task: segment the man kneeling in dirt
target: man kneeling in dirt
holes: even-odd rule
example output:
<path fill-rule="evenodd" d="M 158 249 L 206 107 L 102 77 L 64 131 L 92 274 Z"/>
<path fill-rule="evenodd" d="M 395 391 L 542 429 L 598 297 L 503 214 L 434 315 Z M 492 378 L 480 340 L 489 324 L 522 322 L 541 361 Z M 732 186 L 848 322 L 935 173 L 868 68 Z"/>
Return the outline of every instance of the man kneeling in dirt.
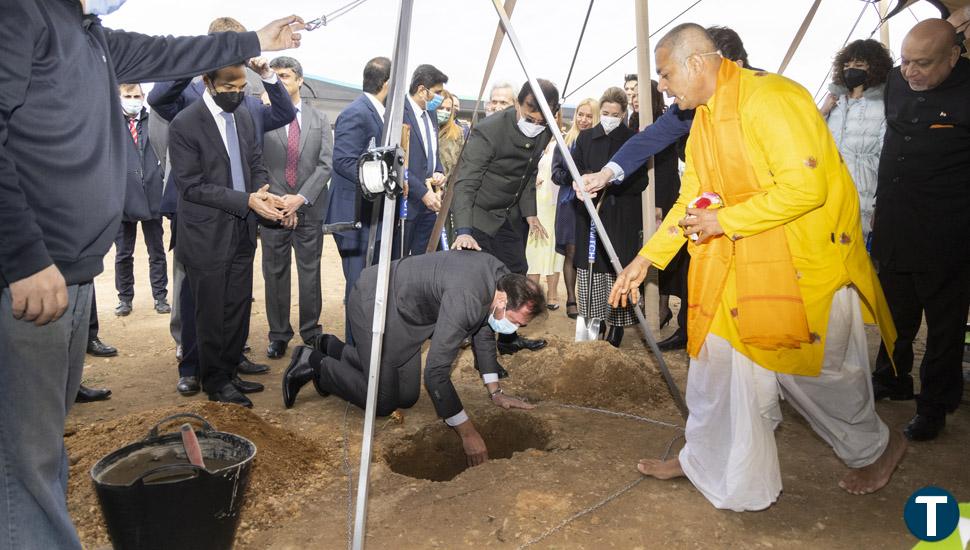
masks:
<path fill-rule="evenodd" d="M 502 408 L 533 409 L 534 405 L 503 394 L 498 381 L 508 375 L 496 360 L 495 333 L 511 334 L 547 309 L 542 287 L 523 276 L 510 273 L 503 263 L 490 255 L 472 251 L 451 251 L 410 257 L 391 263 L 387 313 L 377 398 L 377 416 L 387 416 L 399 408 L 411 408 L 419 398 L 421 373 L 421 348 L 426 340 L 431 339 L 425 370 L 425 385 L 438 415 L 459 434 L 470 466 L 479 465 L 488 458 L 486 445 L 466 413 L 450 377 L 453 364 L 460 350 L 462 340 L 470 337 L 475 360 L 493 404 Z M 303 346 L 296 348 L 283 378 L 284 406 L 292 407 L 299 389 L 311 380 L 320 396 L 334 394 L 360 407 L 365 408 L 372 341 L 373 316 L 378 274 L 377 265 L 361 272 L 346 305 L 356 346 L 346 345 L 333 335 L 323 334 L 313 341 L 313 347 Z"/>

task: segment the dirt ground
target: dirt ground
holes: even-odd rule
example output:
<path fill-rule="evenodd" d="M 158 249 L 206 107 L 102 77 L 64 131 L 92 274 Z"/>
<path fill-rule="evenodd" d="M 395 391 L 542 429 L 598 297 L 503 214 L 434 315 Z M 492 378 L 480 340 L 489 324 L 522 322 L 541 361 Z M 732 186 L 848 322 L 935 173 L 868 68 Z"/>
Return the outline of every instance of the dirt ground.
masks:
<path fill-rule="evenodd" d="M 776 505 L 760 513 L 717 511 L 685 480 L 663 481 L 641 478 L 634 467 L 640 457 L 660 457 L 681 447 L 681 420 L 649 353 L 630 330 L 620 352 L 603 343 L 573 344 L 574 324 L 561 309 L 525 329 L 523 334 L 550 338 L 549 349 L 501 359 L 512 374 L 505 388 L 540 405 L 533 412 L 503 411 L 492 406 L 473 369 L 469 350 L 460 355 L 453 376 L 468 412 L 484 436 L 493 459 L 481 467 L 464 470 L 459 440 L 438 420 L 426 395 L 400 419 L 378 419 L 370 491 L 367 544 L 372 548 L 517 548 L 533 544 L 538 548 L 691 548 L 724 547 L 785 548 L 908 548 L 916 543 L 902 520 L 903 503 L 914 490 L 927 485 L 943 486 L 964 502 L 970 501 L 970 477 L 965 473 L 970 447 L 970 415 L 965 407 L 948 417 L 944 434 L 935 442 L 911 444 L 889 487 L 866 497 L 849 496 L 836 486 L 846 469 L 796 412 L 785 405 L 786 419 L 776 432 L 785 490 Z M 110 548 L 87 472 L 101 456 L 143 437 L 152 424 L 174 411 L 193 411 L 209 418 L 216 427 L 256 440 L 259 447 L 236 548 L 253 549 L 346 548 L 352 511 L 347 494 L 355 490 L 363 412 L 333 396 L 322 400 L 307 386 L 292 410 L 283 409 L 280 383 L 293 343 L 285 359 L 266 360 L 267 329 L 258 252 L 251 329 L 252 359 L 272 365 L 271 374 L 249 378 L 266 384 L 266 392 L 251 395 L 256 407 L 250 412 L 206 403 L 204 395 L 186 398 L 176 393 L 177 370 L 167 316 L 154 313 L 148 281 L 147 257 L 139 238 L 136 260 L 136 295 L 131 316 L 114 317 L 113 251 L 106 259 L 106 272 L 97 278 L 102 340 L 119 348 L 118 358 L 86 358 L 84 384 L 113 389 L 110 401 L 75 406 L 69 417 L 65 440 L 72 459 L 69 505 L 86 549 Z M 324 331 L 343 334 L 343 279 L 334 243 L 328 236 L 323 256 Z M 915 411 L 913 402 L 880 402 L 876 410 L 892 428 L 901 428 Z M 686 379 L 686 354 L 673 351 L 665 359 L 682 389 Z M 626 491 L 586 514 L 567 521 L 627 487 Z M 292 317 L 296 327 L 296 284 L 294 268 Z M 626 416 L 578 408 L 574 405 L 610 410 Z M 872 333 L 870 339 L 873 357 L 878 338 Z M 667 326 L 658 340 L 674 330 Z M 924 341 L 917 344 L 917 363 Z"/>

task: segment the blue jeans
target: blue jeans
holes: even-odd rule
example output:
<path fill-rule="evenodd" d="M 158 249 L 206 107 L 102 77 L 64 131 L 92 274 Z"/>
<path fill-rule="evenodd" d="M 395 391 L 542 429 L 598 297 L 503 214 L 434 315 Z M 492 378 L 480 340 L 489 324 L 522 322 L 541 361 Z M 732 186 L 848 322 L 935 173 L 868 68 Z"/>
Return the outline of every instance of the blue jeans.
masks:
<path fill-rule="evenodd" d="M 66 498 L 68 475 L 68 465 L 63 439 L 65 419 L 80 386 L 87 341 L 91 298 L 93 286 L 89 283 L 68 286 L 68 308 L 61 318 L 44 326 L 12 318 L 11 295 L 8 287 L 0 291 L 0 548 L 22 550 L 81 549 L 80 543 L 68 512 Z"/>

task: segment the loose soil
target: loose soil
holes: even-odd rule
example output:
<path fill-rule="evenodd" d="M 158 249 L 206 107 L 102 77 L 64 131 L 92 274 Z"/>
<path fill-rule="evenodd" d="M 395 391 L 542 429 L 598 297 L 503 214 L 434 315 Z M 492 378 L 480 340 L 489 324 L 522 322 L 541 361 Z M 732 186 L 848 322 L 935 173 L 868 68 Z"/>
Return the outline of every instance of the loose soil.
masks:
<path fill-rule="evenodd" d="M 525 336 L 549 338 L 548 349 L 499 357 L 511 374 L 502 387 L 539 405 L 533 412 L 495 409 L 474 370 L 470 350 L 461 352 L 452 375 L 469 415 L 482 432 L 493 458 L 480 467 L 464 468 L 459 440 L 436 416 L 427 396 L 397 417 L 376 420 L 366 541 L 370 548 L 517 548 L 550 533 L 535 544 L 536 548 L 911 548 L 916 542 L 903 524 L 902 507 L 913 490 L 928 485 L 943 486 L 965 502 L 970 501 L 970 479 L 965 472 L 970 452 L 970 416 L 965 407 L 948 417 L 945 432 L 935 442 L 912 444 L 890 485 L 872 496 L 855 497 L 836 487 L 846 468 L 794 410 L 784 406 L 785 420 L 776 432 L 785 490 L 776 504 L 764 512 L 739 514 L 714 509 L 686 480 L 662 481 L 646 479 L 610 502 L 558 528 L 568 518 L 599 503 L 639 478 L 634 466 L 640 457 L 661 457 L 680 448 L 680 429 L 561 405 L 595 407 L 683 425 L 654 362 L 634 330 L 628 330 L 620 351 L 601 342 L 572 344 L 574 325 L 562 308 L 524 329 Z M 69 507 L 86 549 L 109 548 L 88 472 L 95 461 L 115 449 L 144 437 L 153 423 L 174 412 L 193 411 L 207 418 L 217 429 L 242 435 L 257 443 L 258 451 L 236 547 L 242 549 L 346 548 L 358 466 L 363 413 L 335 397 L 321 398 L 308 386 L 299 394 L 294 409 L 283 409 L 280 382 L 297 337 L 283 359 L 266 360 L 267 329 L 259 259 L 254 269 L 254 303 L 249 341 L 254 360 L 272 365 L 271 374 L 247 378 L 267 384 L 264 392 L 252 395 L 254 410 L 208 403 L 203 395 L 185 399 L 176 392 L 177 373 L 167 316 L 153 312 L 145 249 L 136 250 L 136 296 L 131 316 L 114 317 L 113 252 L 106 258 L 106 270 L 95 282 L 100 305 L 101 338 L 121 351 L 115 359 L 87 358 L 83 383 L 114 390 L 110 401 L 74 406 L 69 417 L 65 440 L 71 462 Z M 333 241 L 327 237 L 323 258 L 324 331 L 343 334 L 343 277 Z M 891 428 L 902 428 L 914 412 L 913 402 L 879 402 L 876 410 Z M 673 377 L 683 390 L 688 360 L 682 351 L 664 354 Z M 292 322 L 297 327 L 296 279 L 294 274 Z M 919 335 L 916 364 L 924 352 L 925 334 Z M 874 358 L 878 339 L 872 331 L 869 350 Z M 675 329 L 671 325 L 655 335 L 659 341 Z"/>

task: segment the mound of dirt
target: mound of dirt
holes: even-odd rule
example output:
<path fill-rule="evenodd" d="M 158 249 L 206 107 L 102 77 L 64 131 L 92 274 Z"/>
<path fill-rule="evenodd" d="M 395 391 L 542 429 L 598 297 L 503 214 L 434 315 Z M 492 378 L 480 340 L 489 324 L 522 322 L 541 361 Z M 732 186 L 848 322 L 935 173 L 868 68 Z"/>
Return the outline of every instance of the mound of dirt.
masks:
<path fill-rule="evenodd" d="M 248 542 L 257 531 L 271 526 L 285 515 L 296 512 L 305 498 L 314 493 L 332 480 L 339 455 L 337 447 L 325 448 L 313 441 L 276 426 L 277 420 L 267 421 L 248 409 L 236 406 L 209 402 L 195 402 L 181 406 L 155 409 L 88 426 L 69 426 L 65 431 L 65 442 L 71 466 L 68 496 L 68 506 L 83 545 L 89 548 L 96 548 L 109 543 L 108 535 L 89 473 L 95 463 L 110 452 L 144 438 L 152 426 L 164 417 L 179 413 L 195 413 L 208 420 L 216 430 L 240 435 L 254 442 L 257 450 L 237 538 L 237 542 Z M 177 420 L 161 429 L 161 433 L 174 432 L 183 420 Z"/>
<path fill-rule="evenodd" d="M 645 351 L 629 351 L 615 348 L 605 341 L 598 341 L 578 343 L 558 338 L 549 338 L 549 346 L 537 352 L 514 354 L 510 360 L 503 358 L 511 375 L 503 384 L 511 392 L 536 402 L 546 400 L 569 404 L 603 408 L 622 412 L 639 413 L 660 410 L 676 412 L 675 406 L 661 375 Z"/>

